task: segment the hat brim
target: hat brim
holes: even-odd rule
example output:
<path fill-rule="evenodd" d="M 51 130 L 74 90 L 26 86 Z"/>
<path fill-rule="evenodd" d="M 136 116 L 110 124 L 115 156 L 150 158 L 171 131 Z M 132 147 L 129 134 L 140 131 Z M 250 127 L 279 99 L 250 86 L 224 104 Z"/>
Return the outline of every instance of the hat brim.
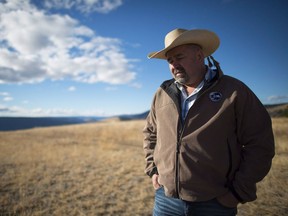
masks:
<path fill-rule="evenodd" d="M 201 29 L 193 29 L 195 30 L 190 30 L 185 32 L 175 39 L 170 45 L 163 49 L 159 51 L 149 53 L 148 56 L 149 59 L 154 58 L 162 59 L 166 59 L 166 53 L 173 48 L 174 48 L 181 45 L 188 44 L 196 44 L 200 46 L 201 47 L 205 57 L 209 56 L 216 51 L 220 44 L 220 40 L 218 36 L 213 32 L 207 30 Z"/>

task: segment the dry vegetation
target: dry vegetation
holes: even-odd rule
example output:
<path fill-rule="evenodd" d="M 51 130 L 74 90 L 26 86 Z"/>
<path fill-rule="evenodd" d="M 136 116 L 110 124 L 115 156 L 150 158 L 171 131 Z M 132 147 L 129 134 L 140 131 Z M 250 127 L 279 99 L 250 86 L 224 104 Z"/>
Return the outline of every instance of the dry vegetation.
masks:
<path fill-rule="evenodd" d="M 128 215 L 151 215 L 151 210 L 153 206 L 153 191 L 149 178 L 145 176 L 143 171 L 144 163 L 142 147 L 142 130 L 145 121 L 118 122 L 104 122 L 92 124 L 45 128 L 0 133 L 0 215 Z M 239 207 L 239 215 L 288 215 L 288 190 L 286 186 L 288 175 L 288 118 L 283 118 L 273 119 L 273 124 L 276 143 L 276 154 L 271 172 L 258 186 L 258 200 L 254 202 Z"/>

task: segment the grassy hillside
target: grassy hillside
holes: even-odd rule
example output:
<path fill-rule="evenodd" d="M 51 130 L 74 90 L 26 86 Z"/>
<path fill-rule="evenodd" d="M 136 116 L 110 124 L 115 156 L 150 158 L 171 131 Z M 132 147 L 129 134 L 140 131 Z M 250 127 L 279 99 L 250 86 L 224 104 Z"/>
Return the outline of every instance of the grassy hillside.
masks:
<path fill-rule="evenodd" d="M 144 161 L 142 147 L 142 129 L 144 125 L 144 120 L 132 121 L 102 122 L 90 124 L 31 129 L 31 130 L 8 132 L 0 132 L 0 215 L 128 215 L 151 215 L 153 204 L 153 190 L 149 178 L 144 175 Z M 239 207 L 239 215 L 273 215 L 282 216 L 287 215 L 288 211 L 287 203 L 288 197 L 287 181 L 288 175 L 288 118 L 278 118 L 273 120 L 277 154 L 274 160 L 273 167 L 268 176 L 258 185 L 259 189 L 258 194 L 259 200 Z"/>
<path fill-rule="evenodd" d="M 281 104 L 267 105 L 265 106 L 267 110 L 271 117 L 276 117 L 274 118 L 281 117 L 286 117 L 287 119 L 288 115 L 288 105 L 286 102 L 285 104 Z"/>

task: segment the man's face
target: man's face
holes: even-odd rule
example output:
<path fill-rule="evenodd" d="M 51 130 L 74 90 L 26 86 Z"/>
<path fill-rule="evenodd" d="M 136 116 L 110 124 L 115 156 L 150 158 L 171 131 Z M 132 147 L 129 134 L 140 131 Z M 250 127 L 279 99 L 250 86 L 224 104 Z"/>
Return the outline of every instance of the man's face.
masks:
<path fill-rule="evenodd" d="M 191 85 L 196 84 L 201 78 L 201 81 L 204 75 L 203 71 L 204 61 L 204 57 L 200 47 L 196 45 L 190 45 L 192 44 L 188 45 L 181 45 L 174 48 L 170 50 L 166 53 L 168 64 L 169 62 L 169 68 L 174 78 L 179 82 L 184 85 Z"/>

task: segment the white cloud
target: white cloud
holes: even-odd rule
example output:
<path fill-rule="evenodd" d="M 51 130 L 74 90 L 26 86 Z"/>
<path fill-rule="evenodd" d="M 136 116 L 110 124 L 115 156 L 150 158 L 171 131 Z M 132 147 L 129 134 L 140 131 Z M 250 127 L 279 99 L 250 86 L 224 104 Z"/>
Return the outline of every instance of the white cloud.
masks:
<path fill-rule="evenodd" d="M 74 115 L 75 113 L 76 112 L 72 109 L 61 109 L 59 108 L 49 109 L 35 108 L 37 109 L 33 109 L 30 111 L 30 115 L 33 116 L 65 116 Z"/>
<path fill-rule="evenodd" d="M 73 109 L 57 108 L 52 108 L 48 109 L 40 108 L 28 109 L 23 107 L 15 106 L 9 106 L 1 105 L 0 103 L 0 116 L 18 116 L 37 117 L 41 117 L 48 116 L 46 117 L 59 116 L 106 116 L 110 115 L 104 112 L 105 111 L 97 110 L 88 110 L 82 111 L 80 112 Z"/>
<path fill-rule="evenodd" d="M 288 101 L 288 95 L 271 95 L 273 96 L 269 96 L 268 99 L 269 102 L 283 102 Z"/>
<path fill-rule="evenodd" d="M 28 116 L 32 117 L 49 116 L 69 116 L 77 114 L 74 109 L 61 109 L 57 108 L 51 109 L 45 109 L 41 108 L 27 109 L 22 107 L 14 106 L 9 107 L 1 106 L 0 104 L 0 112 L 2 116 Z"/>
<path fill-rule="evenodd" d="M 4 97 L 3 100 L 4 101 L 8 102 L 14 100 L 14 98 L 12 97 Z"/>
<path fill-rule="evenodd" d="M 66 1 L 60 0 L 44 0 L 44 5 L 48 8 L 54 8 L 61 9 L 59 8 L 70 9 L 75 8 L 75 9 L 85 13 L 97 12 L 100 13 L 108 13 L 122 5 L 122 0 L 64 0 Z"/>
<path fill-rule="evenodd" d="M 15 114 L 16 116 L 19 112 L 21 114 L 23 113 L 23 109 L 19 107 L 16 106 L 8 107 L 0 104 L 0 112 L 1 116 L 10 116 Z"/>
<path fill-rule="evenodd" d="M 28 0 L 12 0 L 0 4 L 0 83 L 29 83 L 40 82 L 48 79 L 52 80 L 71 79 L 81 82 L 90 83 L 105 82 L 111 84 L 120 84 L 127 83 L 135 78 L 135 72 L 132 71 L 132 60 L 126 58 L 125 54 L 121 51 L 121 41 L 115 38 L 105 38 L 95 34 L 94 30 L 82 25 L 76 20 L 67 15 L 50 14 L 31 5 Z M 76 1 L 77 4 L 108 5 L 118 1 L 90 1 Z M 66 1 L 67 7 L 72 3 L 72 1 Z M 61 1 L 51 1 L 56 4 Z"/>
<path fill-rule="evenodd" d="M 68 91 L 71 91 L 72 92 L 76 90 L 76 87 L 72 86 L 71 85 L 68 89 Z"/>
<path fill-rule="evenodd" d="M 0 96 L 8 96 L 11 95 L 7 92 L 0 92 Z"/>
<path fill-rule="evenodd" d="M 14 98 L 10 96 L 10 93 L 6 92 L 0 92 L 0 96 L 4 97 L 1 99 L 6 102 L 8 102 L 14 100 Z"/>

